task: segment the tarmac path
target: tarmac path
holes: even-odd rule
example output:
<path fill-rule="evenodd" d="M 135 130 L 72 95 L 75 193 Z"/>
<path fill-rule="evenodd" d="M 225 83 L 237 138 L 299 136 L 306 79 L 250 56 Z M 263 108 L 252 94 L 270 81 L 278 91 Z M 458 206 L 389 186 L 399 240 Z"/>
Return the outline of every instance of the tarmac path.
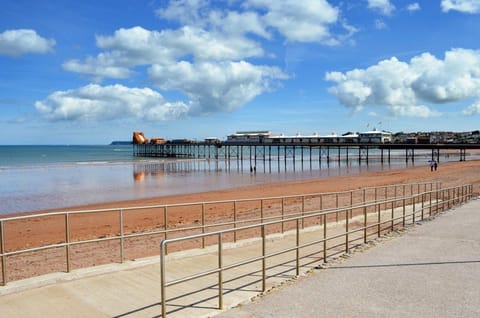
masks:
<path fill-rule="evenodd" d="M 293 283 L 261 297 L 257 300 L 237 307 L 220 314 L 217 318 L 290 317 L 480 317 L 480 200 L 474 200 L 464 205 L 442 213 L 432 221 L 425 221 L 409 228 L 404 234 L 393 234 L 382 240 L 373 248 L 354 253 L 350 257 L 342 258 L 329 264 L 326 269 L 319 269 Z"/>

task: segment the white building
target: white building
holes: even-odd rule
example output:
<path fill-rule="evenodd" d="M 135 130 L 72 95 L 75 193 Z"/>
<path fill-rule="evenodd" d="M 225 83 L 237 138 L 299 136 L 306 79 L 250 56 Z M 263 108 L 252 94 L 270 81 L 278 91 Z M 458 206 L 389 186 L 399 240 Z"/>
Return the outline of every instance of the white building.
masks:
<path fill-rule="evenodd" d="M 363 132 L 359 133 L 359 142 L 362 143 L 388 143 L 392 142 L 392 135 L 390 132 L 373 130 L 371 131 Z"/>
<path fill-rule="evenodd" d="M 276 136 L 269 131 L 239 131 L 234 134 L 233 134 L 227 136 L 227 141 L 231 141 L 250 142 L 261 142 L 265 139 L 268 138 L 272 138 Z"/>

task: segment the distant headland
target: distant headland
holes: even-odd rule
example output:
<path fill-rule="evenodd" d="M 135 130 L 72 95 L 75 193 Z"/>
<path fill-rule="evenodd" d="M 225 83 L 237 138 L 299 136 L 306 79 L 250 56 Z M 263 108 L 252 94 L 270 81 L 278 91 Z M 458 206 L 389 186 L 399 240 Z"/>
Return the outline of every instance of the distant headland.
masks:
<path fill-rule="evenodd" d="M 112 145 L 132 145 L 132 141 L 113 141 L 109 144 Z"/>

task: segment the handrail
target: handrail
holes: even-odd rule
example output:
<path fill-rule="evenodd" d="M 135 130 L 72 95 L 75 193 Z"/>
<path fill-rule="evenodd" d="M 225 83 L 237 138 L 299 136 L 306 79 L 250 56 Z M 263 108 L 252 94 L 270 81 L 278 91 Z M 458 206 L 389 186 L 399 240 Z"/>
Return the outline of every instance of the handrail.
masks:
<path fill-rule="evenodd" d="M 410 194 L 417 192 L 441 188 L 441 183 L 435 182 L 424 182 L 422 183 L 398 184 L 364 188 L 344 191 L 302 194 L 296 195 L 230 200 L 223 200 L 187 203 L 154 205 L 146 206 L 74 211 L 56 212 L 0 218 L 0 258 L 2 267 L 0 284 L 5 285 L 8 280 L 7 257 L 57 248 L 66 248 L 66 271 L 71 272 L 71 257 L 70 248 L 77 245 L 91 243 L 118 240 L 120 247 L 120 262 L 125 261 L 124 241 L 127 239 L 152 235 L 164 235 L 165 240 L 175 232 L 184 231 L 201 231 L 205 233 L 221 226 L 229 226 L 235 228 L 245 223 L 262 222 L 277 218 L 282 219 L 288 216 L 297 215 L 310 215 L 312 211 L 306 211 L 306 201 L 318 199 L 321 209 L 326 210 L 327 203 L 335 203 L 334 207 L 339 208 L 339 196 L 350 202 L 350 209 L 355 209 L 353 200 L 354 194 L 363 198 L 357 198 L 364 202 L 371 202 L 365 198 L 368 192 L 372 202 L 378 201 L 382 196 L 387 197 L 391 195 L 397 197 L 399 193 L 398 189 L 403 189 L 404 194 L 407 187 Z M 64 240 L 59 243 L 30 247 L 12 251 L 6 250 L 8 237 L 5 230 L 11 222 L 27 221 L 45 217 L 65 217 L 63 230 L 65 234 Z M 75 240 L 71 237 L 72 215 L 92 214 L 90 213 L 118 213 L 119 228 L 105 237 Z M 158 215 L 163 215 L 163 223 L 162 228 L 135 233 L 125 232 L 125 223 L 124 214 L 129 211 L 143 210 L 145 209 L 159 209 Z M 201 205 L 202 211 L 201 222 L 193 226 L 183 227 L 172 227 L 169 221 L 169 210 L 179 207 L 193 207 Z M 233 209 L 233 220 L 226 221 L 222 220 L 212 222 L 204 216 L 206 207 L 217 204 L 231 204 Z M 255 213 L 253 218 L 241 219 L 237 217 L 237 209 L 245 202 L 259 203 L 247 211 Z M 275 211 L 276 215 L 272 216 L 264 214 L 264 202 L 278 200 L 279 211 Z M 290 198 L 299 202 L 286 203 Z M 288 205 L 294 212 L 285 210 Z M 301 208 L 293 205 L 302 203 Z M 206 242 L 201 242 L 203 248 Z M 236 231 L 234 233 L 236 242 Z"/>
<path fill-rule="evenodd" d="M 402 227 L 405 227 L 405 217 L 411 216 L 413 225 L 416 221 L 416 215 L 420 213 L 420 219 L 424 220 L 424 212 L 427 208 L 430 216 L 434 207 L 437 213 L 444 210 L 447 203 L 447 209 L 470 199 L 472 194 L 472 184 L 452 187 L 433 189 L 419 193 L 360 204 L 344 207 L 315 211 L 306 215 L 290 216 L 281 220 L 269 221 L 264 221 L 260 223 L 204 233 L 194 234 L 182 237 L 165 239 L 160 243 L 160 273 L 162 317 L 166 317 L 167 313 L 166 308 L 166 291 L 167 287 L 214 274 L 218 274 L 218 308 L 223 309 L 223 290 L 222 283 L 224 271 L 257 261 L 262 261 L 262 291 L 265 291 L 266 272 L 265 263 L 267 258 L 293 251 L 297 251 L 295 258 L 297 276 L 299 271 L 299 250 L 304 247 L 323 243 L 323 261 L 327 262 L 326 242 L 338 238 L 345 237 L 345 252 L 349 252 L 349 235 L 363 231 L 365 244 L 367 240 L 367 229 L 377 227 L 376 235 L 381 236 L 381 224 L 391 223 L 390 232 L 394 229 L 395 221 L 402 220 Z M 167 281 L 166 276 L 166 253 L 168 244 L 197 239 L 202 239 L 207 237 L 218 237 L 217 251 L 218 262 L 218 266 L 207 270 Z M 235 262 L 227 266 L 223 266 L 222 252 L 223 248 L 222 237 L 238 231 L 256 229 L 261 228 L 262 255 Z M 323 222 L 323 238 L 300 244 L 300 236 L 302 232 L 301 224 L 306 218 L 321 217 L 325 220 L 328 215 L 345 211 L 345 231 L 332 235 L 327 236 L 327 223 Z M 267 253 L 265 248 L 266 242 L 265 227 L 280 224 L 286 222 L 296 222 L 295 235 L 297 236 L 296 245 L 275 252 Z M 364 225 L 353 229 L 349 229 L 349 211 L 354 209 L 363 209 Z M 375 211 L 369 213 L 378 215 L 377 223 L 367 224 L 367 210 L 373 206 Z M 401 208 L 403 213 L 399 217 L 395 217 L 394 208 Z M 391 217 L 382 221 L 382 214 L 386 214 L 391 208 Z M 406 200 L 412 201 L 408 207 L 412 212 L 406 216 Z M 384 210 L 379 209 L 382 205 L 386 206 Z M 422 205 L 417 209 L 416 204 Z M 448 197 L 445 201 L 445 193 Z M 388 204 L 392 206 L 387 209 Z M 398 207 L 397 203 L 402 203 Z"/>

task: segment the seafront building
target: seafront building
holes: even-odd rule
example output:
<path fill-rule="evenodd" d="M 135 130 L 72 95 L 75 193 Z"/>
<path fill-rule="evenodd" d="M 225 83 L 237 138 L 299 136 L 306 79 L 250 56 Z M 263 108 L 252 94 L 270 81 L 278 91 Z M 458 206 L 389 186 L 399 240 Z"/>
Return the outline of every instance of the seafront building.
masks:
<path fill-rule="evenodd" d="M 326 144 L 335 143 L 390 143 L 392 140 L 392 133 L 384 131 L 373 130 L 368 132 L 354 133 L 350 132 L 342 135 L 338 135 L 335 133 L 328 135 L 318 135 L 316 132 L 311 135 L 304 135 L 298 134 L 291 136 L 280 134 L 275 134 L 269 131 L 239 131 L 233 134 L 228 135 L 226 142 L 242 142 L 265 143 L 328 143 Z"/>

